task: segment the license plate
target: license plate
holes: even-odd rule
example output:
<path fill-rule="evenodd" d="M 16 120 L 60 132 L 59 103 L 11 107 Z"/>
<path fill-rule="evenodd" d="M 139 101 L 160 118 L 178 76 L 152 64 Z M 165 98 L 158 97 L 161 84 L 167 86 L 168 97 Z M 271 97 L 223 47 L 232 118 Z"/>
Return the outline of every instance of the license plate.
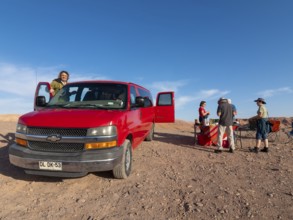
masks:
<path fill-rule="evenodd" d="M 39 161 L 39 169 L 46 170 L 54 170 L 61 171 L 62 169 L 62 162 L 45 161 Z"/>

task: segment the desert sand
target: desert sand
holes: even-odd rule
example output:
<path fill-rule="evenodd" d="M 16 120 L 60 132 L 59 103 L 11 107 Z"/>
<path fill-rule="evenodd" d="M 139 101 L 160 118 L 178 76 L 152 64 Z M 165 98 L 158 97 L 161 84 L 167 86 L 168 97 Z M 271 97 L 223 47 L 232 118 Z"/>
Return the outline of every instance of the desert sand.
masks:
<path fill-rule="evenodd" d="M 270 152 L 256 154 L 248 152 L 248 147 L 254 147 L 254 141 L 244 137 L 242 149 L 237 141 L 237 149 L 234 154 L 226 152 L 219 154 L 213 153 L 214 147 L 204 147 L 194 144 L 193 123 L 178 120 L 173 124 L 157 124 L 155 130 L 155 139 L 151 142 L 143 142 L 133 153 L 133 171 L 130 177 L 124 180 L 114 179 L 111 172 L 92 173 L 82 178 L 57 178 L 27 175 L 21 169 L 9 164 L 8 149 L 9 145 L 14 142 L 14 134 L 18 115 L 0 115 L 0 158 L 1 162 L 0 173 L 1 192 L 0 203 L 0 219 L 80 219 L 84 220 L 103 219 L 198 219 L 293 219 L 293 149 L 292 144 L 285 144 L 286 137 L 284 132 L 288 131 L 292 118 L 281 118 L 282 126 L 278 140 L 270 143 Z"/>

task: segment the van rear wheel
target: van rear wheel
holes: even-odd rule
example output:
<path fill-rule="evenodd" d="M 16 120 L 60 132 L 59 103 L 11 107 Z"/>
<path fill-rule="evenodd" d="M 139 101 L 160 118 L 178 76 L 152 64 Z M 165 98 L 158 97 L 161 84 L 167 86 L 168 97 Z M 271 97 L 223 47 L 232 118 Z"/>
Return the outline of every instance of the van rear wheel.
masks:
<path fill-rule="evenodd" d="M 113 172 L 114 177 L 118 179 L 125 179 L 130 175 L 132 167 L 132 146 L 130 141 L 126 139 L 122 146 L 123 148 L 123 154 L 121 162 L 114 167 Z"/>

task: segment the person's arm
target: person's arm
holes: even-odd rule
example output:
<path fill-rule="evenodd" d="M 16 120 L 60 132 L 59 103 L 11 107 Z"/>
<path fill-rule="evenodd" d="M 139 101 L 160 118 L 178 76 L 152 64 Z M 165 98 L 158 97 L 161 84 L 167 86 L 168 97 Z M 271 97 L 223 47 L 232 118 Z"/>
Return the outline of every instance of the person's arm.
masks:
<path fill-rule="evenodd" d="M 203 109 L 201 109 L 200 112 L 201 115 L 204 116 L 209 115 L 209 112 L 208 112 Z"/>
<path fill-rule="evenodd" d="M 54 80 L 53 80 L 50 85 L 51 87 L 50 92 L 53 96 L 57 93 L 54 91 L 58 90 L 58 82 L 57 82 Z"/>
<path fill-rule="evenodd" d="M 237 114 L 237 110 L 234 104 L 233 109 L 233 115 L 236 116 Z"/>
<path fill-rule="evenodd" d="M 205 112 L 205 116 L 209 115 L 210 113 L 211 112 L 207 111 Z"/>
<path fill-rule="evenodd" d="M 259 108 L 258 114 L 258 118 L 263 118 L 264 112 L 264 110 L 262 106 Z"/>
<path fill-rule="evenodd" d="M 257 115 L 258 118 L 262 118 L 263 116 L 263 111 L 259 111 Z"/>
<path fill-rule="evenodd" d="M 218 106 L 217 110 L 217 114 L 220 118 L 221 114 L 221 110 L 220 106 Z"/>

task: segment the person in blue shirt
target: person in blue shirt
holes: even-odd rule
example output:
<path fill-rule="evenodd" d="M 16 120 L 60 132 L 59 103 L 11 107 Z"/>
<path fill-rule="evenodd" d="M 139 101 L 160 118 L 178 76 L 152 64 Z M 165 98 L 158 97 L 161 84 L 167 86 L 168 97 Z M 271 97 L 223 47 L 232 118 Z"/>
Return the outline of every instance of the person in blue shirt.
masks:
<path fill-rule="evenodd" d="M 231 99 L 227 99 L 228 103 L 231 104 L 233 113 L 233 122 L 235 118 L 235 117 L 237 114 L 237 110 L 235 105 L 233 103 L 232 105 L 232 100 Z"/>

